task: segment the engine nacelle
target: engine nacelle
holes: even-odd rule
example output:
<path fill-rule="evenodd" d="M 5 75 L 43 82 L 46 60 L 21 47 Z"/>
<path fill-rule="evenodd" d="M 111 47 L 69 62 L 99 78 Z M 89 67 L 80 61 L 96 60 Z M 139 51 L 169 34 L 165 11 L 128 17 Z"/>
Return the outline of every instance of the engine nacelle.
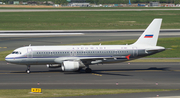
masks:
<path fill-rule="evenodd" d="M 82 68 L 86 66 L 81 62 L 77 61 L 64 61 L 62 67 L 61 66 L 63 72 L 64 71 L 76 71 L 80 69 L 78 68 Z"/>
<path fill-rule="evenodd" d="M 61 64 L 47 64 L 47 66 L 46 64 L 47 68 L 57 68 L 61 67 Z"/>

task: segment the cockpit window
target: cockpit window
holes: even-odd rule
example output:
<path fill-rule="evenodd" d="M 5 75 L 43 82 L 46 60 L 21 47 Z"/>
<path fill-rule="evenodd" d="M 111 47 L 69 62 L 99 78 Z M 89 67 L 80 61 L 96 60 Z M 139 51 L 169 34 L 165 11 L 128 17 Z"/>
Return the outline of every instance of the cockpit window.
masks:
<path fill-rule="evenodd" d="M 12 54 L 21 54 L 21 52 L 17 51 L 13 51 Z"/>

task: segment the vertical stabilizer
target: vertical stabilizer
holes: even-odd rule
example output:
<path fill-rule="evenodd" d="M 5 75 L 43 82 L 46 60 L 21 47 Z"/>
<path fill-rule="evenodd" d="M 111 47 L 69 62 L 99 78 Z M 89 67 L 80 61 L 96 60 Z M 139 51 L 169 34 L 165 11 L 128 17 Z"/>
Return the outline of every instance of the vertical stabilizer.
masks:
<path fill-rule="evenodd" d="M 139 38 L 133 45 L 145 45 L 156 46 L 158 38 L 161 25 L 162 21 L 162 19 L 154 19 L 151 23 L 146 29 L 143 33 Z"/>

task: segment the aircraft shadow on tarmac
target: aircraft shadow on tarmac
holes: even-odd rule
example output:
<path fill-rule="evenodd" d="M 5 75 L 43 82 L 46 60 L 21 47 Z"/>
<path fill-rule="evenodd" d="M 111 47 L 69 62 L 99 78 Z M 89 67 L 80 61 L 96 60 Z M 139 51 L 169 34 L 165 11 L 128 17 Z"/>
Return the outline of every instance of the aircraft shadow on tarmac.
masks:
<path fill-rule="evenodd" d="M 114 72 L 118 71 L 117 72 L 119 71 L 122 72 L 124 71 L 125 72 L 130 71 L 128 72 L 133 71 L 148 71 L 155 70 L 159 71 L 157 70 L 162 71 L 169 71 L 171 69 L 168 67 L 161 68 L 153 67 L 149 67 L 151 68 L 143 69 L 108 69 L 96 70 L 92 70 L 97 72 L 101 71 L 99 72 L 104 71 L 109 72 L 107 71 L 111 72 L 115 71 Z"/>
<path fill-rule="evenodd" d="M 85 71 L 80 71 L 82 72 L 67 72 L 63 73 L 66 75 L 71 74 L 94 74 L 98 75 L 96 74 L 101 75 L 110 75 L 123 76 L 131 76 L 133 75 L 128 75 L 116 73 L 112 73 L 104 72 L 93 71 L 90 73 L 85 73 Z"/>
<path fill-rule="evenodd" d="M 113 72 L 126 72 L 139 71 L 169 71 L 169 68 L 168 67 L 162 68 L 151 67 L 147 69 L 117 69 L 103 70 L 93 70 L 94 73 L 104 75 L 102 74 L 107 75 L 112 75 L 125 76 L 132 76 L 132 75 L 118 74 L 119 73 L 114 74 L 116 73 L 110 73 Z M 108 72 L 109 72 L 109 73 L 108 74 Z"/>
<path fill-rule="evenodd" d="M 155 67 L 149 67 L 151 68 L 143 69 L 108 69 L 94 70 L 90 73 L 86 73 L 84 69 L 81 70 L 77 72 L 64 72 L 58 69 L 56 70 L 41 71 L 31 71 L 31 73 L 63 73 L 67 75 L 70 74 L 92 74 L 92 73 L 104 75 L 110 75 L 125 76 L 133 76 L 131 75 L 119 74 L 119 72 L 133 72 L 138 71 L 136 72 L 141 71 L 170 71 L 170 68 L 168 67 L 159 68 Z M 12 73 L 27 73 L 24 71 L 19 71 L 17 72 L 9 72 Z"/>

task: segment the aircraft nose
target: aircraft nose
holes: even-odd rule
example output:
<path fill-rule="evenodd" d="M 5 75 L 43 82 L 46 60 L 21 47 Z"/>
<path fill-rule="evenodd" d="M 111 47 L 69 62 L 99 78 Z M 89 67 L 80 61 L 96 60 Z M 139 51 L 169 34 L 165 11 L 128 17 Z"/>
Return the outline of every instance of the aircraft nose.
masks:
<path fill-rule="evenodd" d="M 10 55 L 8 55 L 5 57 L 5 61 L 10 62 L 10 58 L 11 59 Z"/>
<path fill-rule="evenodd" d="M 20 60 L 17 60 L 15 55 L 12 55 L 10 54 L 6 56 L 5 59 L 6 62 L 11 63 L 18 64 Z"/>

